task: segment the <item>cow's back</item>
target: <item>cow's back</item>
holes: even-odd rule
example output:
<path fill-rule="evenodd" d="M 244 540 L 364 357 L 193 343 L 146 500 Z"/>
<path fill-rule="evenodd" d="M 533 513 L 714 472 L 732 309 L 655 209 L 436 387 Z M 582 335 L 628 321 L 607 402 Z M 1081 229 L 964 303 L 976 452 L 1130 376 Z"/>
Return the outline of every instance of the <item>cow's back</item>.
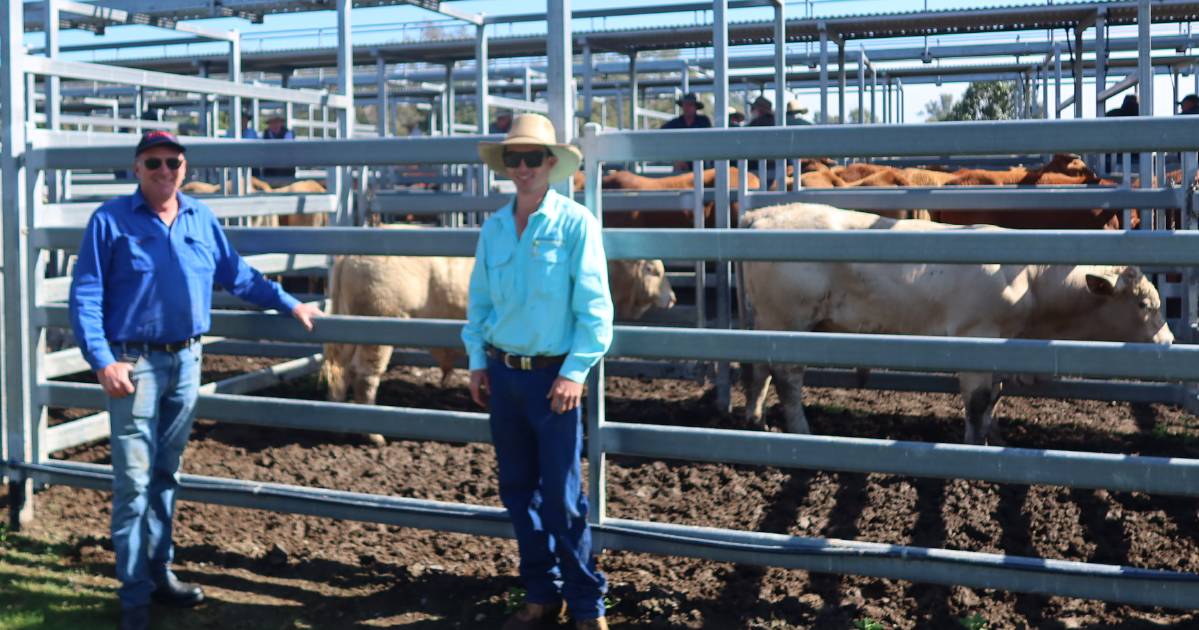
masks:
<path fill-rule="evenodd" d="M 746 293 L 753 312 L 755 328 L 773 330 L 812 330 L 835 332 L 951 335 L 970 333 L 985 336 L 1013 333 L 1021 323 L 1018 317 L 998 320 L 994 313 L 1010 313 L 1019 293 L 1008 290 L 1022 281 L 1020 267 L 993 265 L 960 265 L 835 262 L 747 262 L 742 265 Z M 976 229 L 915 220 L 894 220 L 867 213 L 842 210 L 817 204 L 794 204 L 759 209 L 746 215 L 741 225 L 747 229 L 923 231 L 953 229 Z"/>

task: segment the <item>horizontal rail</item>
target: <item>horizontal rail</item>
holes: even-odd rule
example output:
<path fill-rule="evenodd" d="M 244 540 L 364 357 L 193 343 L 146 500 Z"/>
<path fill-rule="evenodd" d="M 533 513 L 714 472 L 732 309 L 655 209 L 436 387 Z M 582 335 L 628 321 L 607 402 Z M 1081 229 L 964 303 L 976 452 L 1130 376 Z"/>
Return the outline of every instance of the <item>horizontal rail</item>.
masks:
<path fill-rule="evenodd" d="M 338 165 L 389 165 L 450 163 L 455 164 L 479 163 L 478 146 L 480 140 L 501 140 L 502 136 L 470 136 L 472 137 L 367 138 L 289 141 L 233 140 L 214 142 L 186 138 L 182 140 L 187 148 L 188 164 L 193 167 L 251 166 L 273 166 L 322 167 Z M 28 163 L 32 169 L 92 169 L 129 168 L 131 161 L 129 147 L 136 145 L 137 137 L 132 135 L 130 141 L 100 145 L 61 147 L 51 145 L 32 149 L 28 153 Z"/>
<path fill-rule="evenodd" d="M 855 188 L 807 189 L 795 192 L 750 192 L 745 205 L 751 208 L 798 202 L 826 204 L 845 209 L 874 210 L 926 209 L 933 210 L 1013 210 L 1018 211 L 1071 210 L 1144 208 L 1172 209 L 1185 207 L 1184 189 L 1068 188 L 1047 189 L 1039 187 L 993 187 L 897 188 Z"/>
<path fill-rule="evenodd" d="M 488 212 L 497 210 L 512 200 L 511 195 L 492 195 L 486 196 L 407 192 L 379 193 L 371 200 L 371 210 L 378 212 L 405 212 L 427 214 L 448 212 L 479 211 Z M 603 197 L 603 208 L 605 213 L 616 211 L 638 211 L 643 212 L 666 211 L 692 211 L 695 206 L 695 191 L 605 191 Z M 583 192 L 575 193 L 575 199 L 582 204 L 584 197 Z"/>
<path fill-rule="evenodd" d="M 1199 575 L 1140 568 L 974 552 L 686 526 L 608 518 L 595 527 L 597 547 L 834 573 L 844 573 L 945 584 L 1082 597 L 1144 605 L 1189 608 L 1199 596 Z M 179 499 L 214 504 L 497 537 L 512 537 L 507 513 L 500 508 L 386 496 L 196 475 L 181 475 Z M 56 462 L 44 464 L 16 464 L 9 467 L 37 482 L 105 490 L 111 487 L 111 467 L 77 462 Z"/>
<path fill-rule="evenodd" d="M 1184 118 L 1144 117 L 1072 120 L 949 122 L 894 125 L 887 124 L 718 129 L 662 130 L 602 132 L 580 138 L 585 158 L 601 162 L 754 159 L 783 159 L 801 156 L 853 157 L 896 157 L 938 154 L 1057 153 L 1061 152 L 1090 153 L 1174 151 L 1199 150 L 1199 138 L 1193 132 L 1193 123 Z"/>
<path fill-rule="evenodd" d="M 616 326 L 610 356 L 666 359 L 732 361 L 841 367 L 876 367 L 912 371 L 956 372 L 964 371 L 1161 380 L 1199 381 L 1199 346 L 1127 343 L 832 333 L 776 332 L 632 326 Z M 337 315 L 319 318 L 314 332 L 308 332 L 296 321 L 277 315 L 231 311 L 213 313 L 211 334 L 232 338 L 265 339 L 294 342 L 332 342 L 423 347 L 460 348 L 461 320 L 403 319 Z M 42 326 L 69 326 L 66 305 L 47 305 L 36 308 Z"/>
<path fill-rule="evenodd" d="M 319 91 L 289 89 L 263 85 L 241 83 L 92 63 L 29 55 L 22 55 L 16 61 L 25 73 L 86 81 L 93 81 L 154 88 L 182 92 L 197 92 L 215 95 L 259 99 L 304 105 L 325 106 L 343 109 L 351 105 L 353 100 L 344 96 Z"/>
<path fill-rule="evenodd" d="M 605 250 L 610 259 L 660 258 L 666 260 L 846 262 L 922 262 L 955 264 L 988 263 L 1187 265 L 1199 265 L 1199 233 L 1158 231 L 976 230 L 959 229 L 922 232 L 898 232 L 886 230 L 822 231 L 719 229 L 608 229 L 604 231 Z M 411 256 L 473 256 L 479 229 L 375 230 L 330 227 L 317 230 L 306 228 L 227 228 L 229 238 L 242 254 L 283 252 L 334 255 L 347 254 Z M 36 248 L 76 250 L 82 236 L 81 228 L 46 227 L 33 230 L 31 246 Z"/>
<path fill-rule="evenodd" d="M 299 195 L 264 193 L 241 196 L 200 197 L 201 201 L 207 205 L 218 218 L 230 218 L 295 214 L 327 214 L 336 212 L 337 196 L 329 194 L 315 194 Z M 37 218 L 40 226 L 83 226 L 100 204 L 96 201 L 53 204 L 44 204 Z"/>

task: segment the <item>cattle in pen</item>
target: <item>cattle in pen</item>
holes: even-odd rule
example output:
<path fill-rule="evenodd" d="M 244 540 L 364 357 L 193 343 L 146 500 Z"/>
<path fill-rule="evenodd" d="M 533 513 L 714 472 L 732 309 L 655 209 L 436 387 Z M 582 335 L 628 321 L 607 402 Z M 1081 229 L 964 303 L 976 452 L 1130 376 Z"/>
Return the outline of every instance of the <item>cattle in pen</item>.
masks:
<path fill-rule="evenodd" d="M 756 330 L 860 333 L 1172 343 L 1173 336 L 1163 320 L 1158 292 L 1136 267 L 990 264 L 888 264 L 845 262 L 744 262 L 741 275 L 750 322 Z M 991 226 L 952 226 L 921 220 L 896 220 L 814 204 L 794 204 L 758 209 L 742 217 L 741 228 L 757 230 L 887 230 L 891 231 L 948 230 L 957 231 L 1000 230 Z M 755 365 L 744 370 L 747 380 L 746 419 L 760 423 L 768 386 L 773 375 L 789 431 L 804 434 L 810 431 L 801 400 L 803 366 Z M 989 373 L 963 373 L 958 376 L 966 417 L 965 441 L 982 444 L 988 436 L 1001 387 Z"/>

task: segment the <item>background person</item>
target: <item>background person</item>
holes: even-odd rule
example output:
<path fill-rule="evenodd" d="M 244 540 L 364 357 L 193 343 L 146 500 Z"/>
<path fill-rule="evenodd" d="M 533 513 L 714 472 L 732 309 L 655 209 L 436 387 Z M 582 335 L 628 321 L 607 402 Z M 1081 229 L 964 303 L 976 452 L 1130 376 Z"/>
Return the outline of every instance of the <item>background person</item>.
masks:
<path fill-rule="evenodd" d="M 293 131 L 286 126 L 286 121 L 282 116 L 274 115 L 267 120 L 267 127 L 262 133 L 261 137 L 265 140 L 294 140 L 295 136 Z M 262 167 L 261 172 L 264 177 L 295 179 L 296 171 L 295 167 Z"/>
<path fill-rule="evenodd" d="M 772 101 L 763 96 L 758 96 L 751 104 L 751 113 L 752 117 L 747 126 L 751 127 L 766 126 L 775 126 Z"/>
<path fill-rule="evenodd" d="M 596 569 L 587 517 L 589 503 L 581 487 L 582 421 L 580 403 L 585 376 L 611 345 L 613 306 L 608 286 L 606 261 L 599 222 L 585 207 L 549 188 L 550 183 L 570 178 L 577 171 L 582 155 L 574 146 L 556 143 L 553 124 L 541 115 L 527 114 L 517 117 L 503 142 L 480 142 L 479 155 L 495 172 L 506 172 L 516 186 L 516 197 L 485 221 L 480 234 L 470 283 L 467 322 L 461 335 L 469 356 L 471 398 L 490 411 L 490 427 L 497 460 L 500 499 L 510 516 L 520 552 L 519 574 L 527 590 L 526 605 L 505 623 L 504 630 L 544 627 L 557 617 L 564 599 L 579 629 L 607 629 L 603 599 L 607 579 Z"/>
<path fill-rule="evenodd" d="M 1199 95 L 1191 94 L 1182 99 L 1179 103 L 1180 108 L 1178 114 L 1181 115 L 1194 115 L 1199 114 Z"/>
<path fill-rule="evenodd" d="M 122 613 L 120 630 L 148 629 L 150 601 L 174 607 L 192 607 L 204 599 L 200 586 L 179 581 L 169 567 L 173 559 L 172 524 L 180 460 L 190 434 L 200 382 L 201 354 L 199 338 L 209 330 L 211 297 L 214 279 L 230 293 L 264 307 L 290 313 L 310 331 L 321 310 L 301 303 L 247 265 L 228 242 L 213 212 L 205 204 L 178 192 L 186 171 L 185 149 L 171 133 L 155 130 L 145 135 L 135 149 L 134 173 L 140 184 L 134 193 L 104 202 L 90 218 L 79 251 L 70 293 L 70 316 L 76 340 L 108 398 L 113 484 L 111 531 Z"/>
<path fill-rule="evenodd" d="M 697 95 L 693 93 L 688 93 L 676 101 L 682 111 L 680 115 L 662 125 L 661 129 L 687 129 L 712 128 L 712 123 L 709 117 L 698 113 L 698 110 L 703 109 L 704 103 L 698 99 Z M 689 161 L 675 161 L 674 166 L 675 172 L 684 172 L 693 170 L 693 163 Z"/>

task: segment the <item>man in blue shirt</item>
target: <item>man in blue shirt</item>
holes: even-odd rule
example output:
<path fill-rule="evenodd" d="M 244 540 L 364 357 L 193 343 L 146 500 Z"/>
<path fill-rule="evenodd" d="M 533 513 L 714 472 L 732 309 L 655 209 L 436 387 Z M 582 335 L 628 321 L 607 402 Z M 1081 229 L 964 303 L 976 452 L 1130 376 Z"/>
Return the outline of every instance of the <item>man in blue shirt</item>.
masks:
<path fill-rule="evenodd" d="M 613 312 L 600 224 L 586 208 L 548 188 L 550 183 L 572 177 L 583 157 L 574 146 L 556 143 L 553 124 L 541 115 L 527 114 L 517 117 L 503 142 L 480 144 L 479 153 L 485 163 L 497 172 L 506 173 L 515 184 L 517 196 L 485 222 L 478 242 L 470 285 L 466 324 L 461 335 L 469 356 L 471 398 L 490 411 L 490 426 L 497 459 L 500 498 L 510 516 L 520 552 L 520 575 L 527 591 L 525 607 L 507 621 L 504 630 L 540 627 L 556 619 L 564 599 L 580 629 L 606 629 L 603 600 L 607 579 L 596 569 L 587 519 L 588 501 L 581 488 L 582 417 L 579 407 L 585 376 L 611 345 Z"/>
<path fill-rule="evenodd" d="M 211 298 L 214 279 L 231 293 L 256 304 L 291 314 L 310 330 L 321 310 L 301 303 L 247 265 L 229 243 L 210 208 L 178 191 L 186 172 L 185 149 L 171 133 L 154 131 L 145 134 L 135 151 L 134 173 L 140 185 L 132 195 L 115 198 L 101 205 L 89 220 L 80 249 L 70 294 L 70 318 L 82 352 L 108 397 L 113 485 L 111 529 L 122 610 L 121 630 L 148 629 L 150 600 L 174 607 L 192 607 L 204 599 L 200 586 L 180 582 L 169 567 L 173 558 L 172 521 L 179 463 L 193 423 L 201 370 L 200 336 L 209 330 Z"/>

